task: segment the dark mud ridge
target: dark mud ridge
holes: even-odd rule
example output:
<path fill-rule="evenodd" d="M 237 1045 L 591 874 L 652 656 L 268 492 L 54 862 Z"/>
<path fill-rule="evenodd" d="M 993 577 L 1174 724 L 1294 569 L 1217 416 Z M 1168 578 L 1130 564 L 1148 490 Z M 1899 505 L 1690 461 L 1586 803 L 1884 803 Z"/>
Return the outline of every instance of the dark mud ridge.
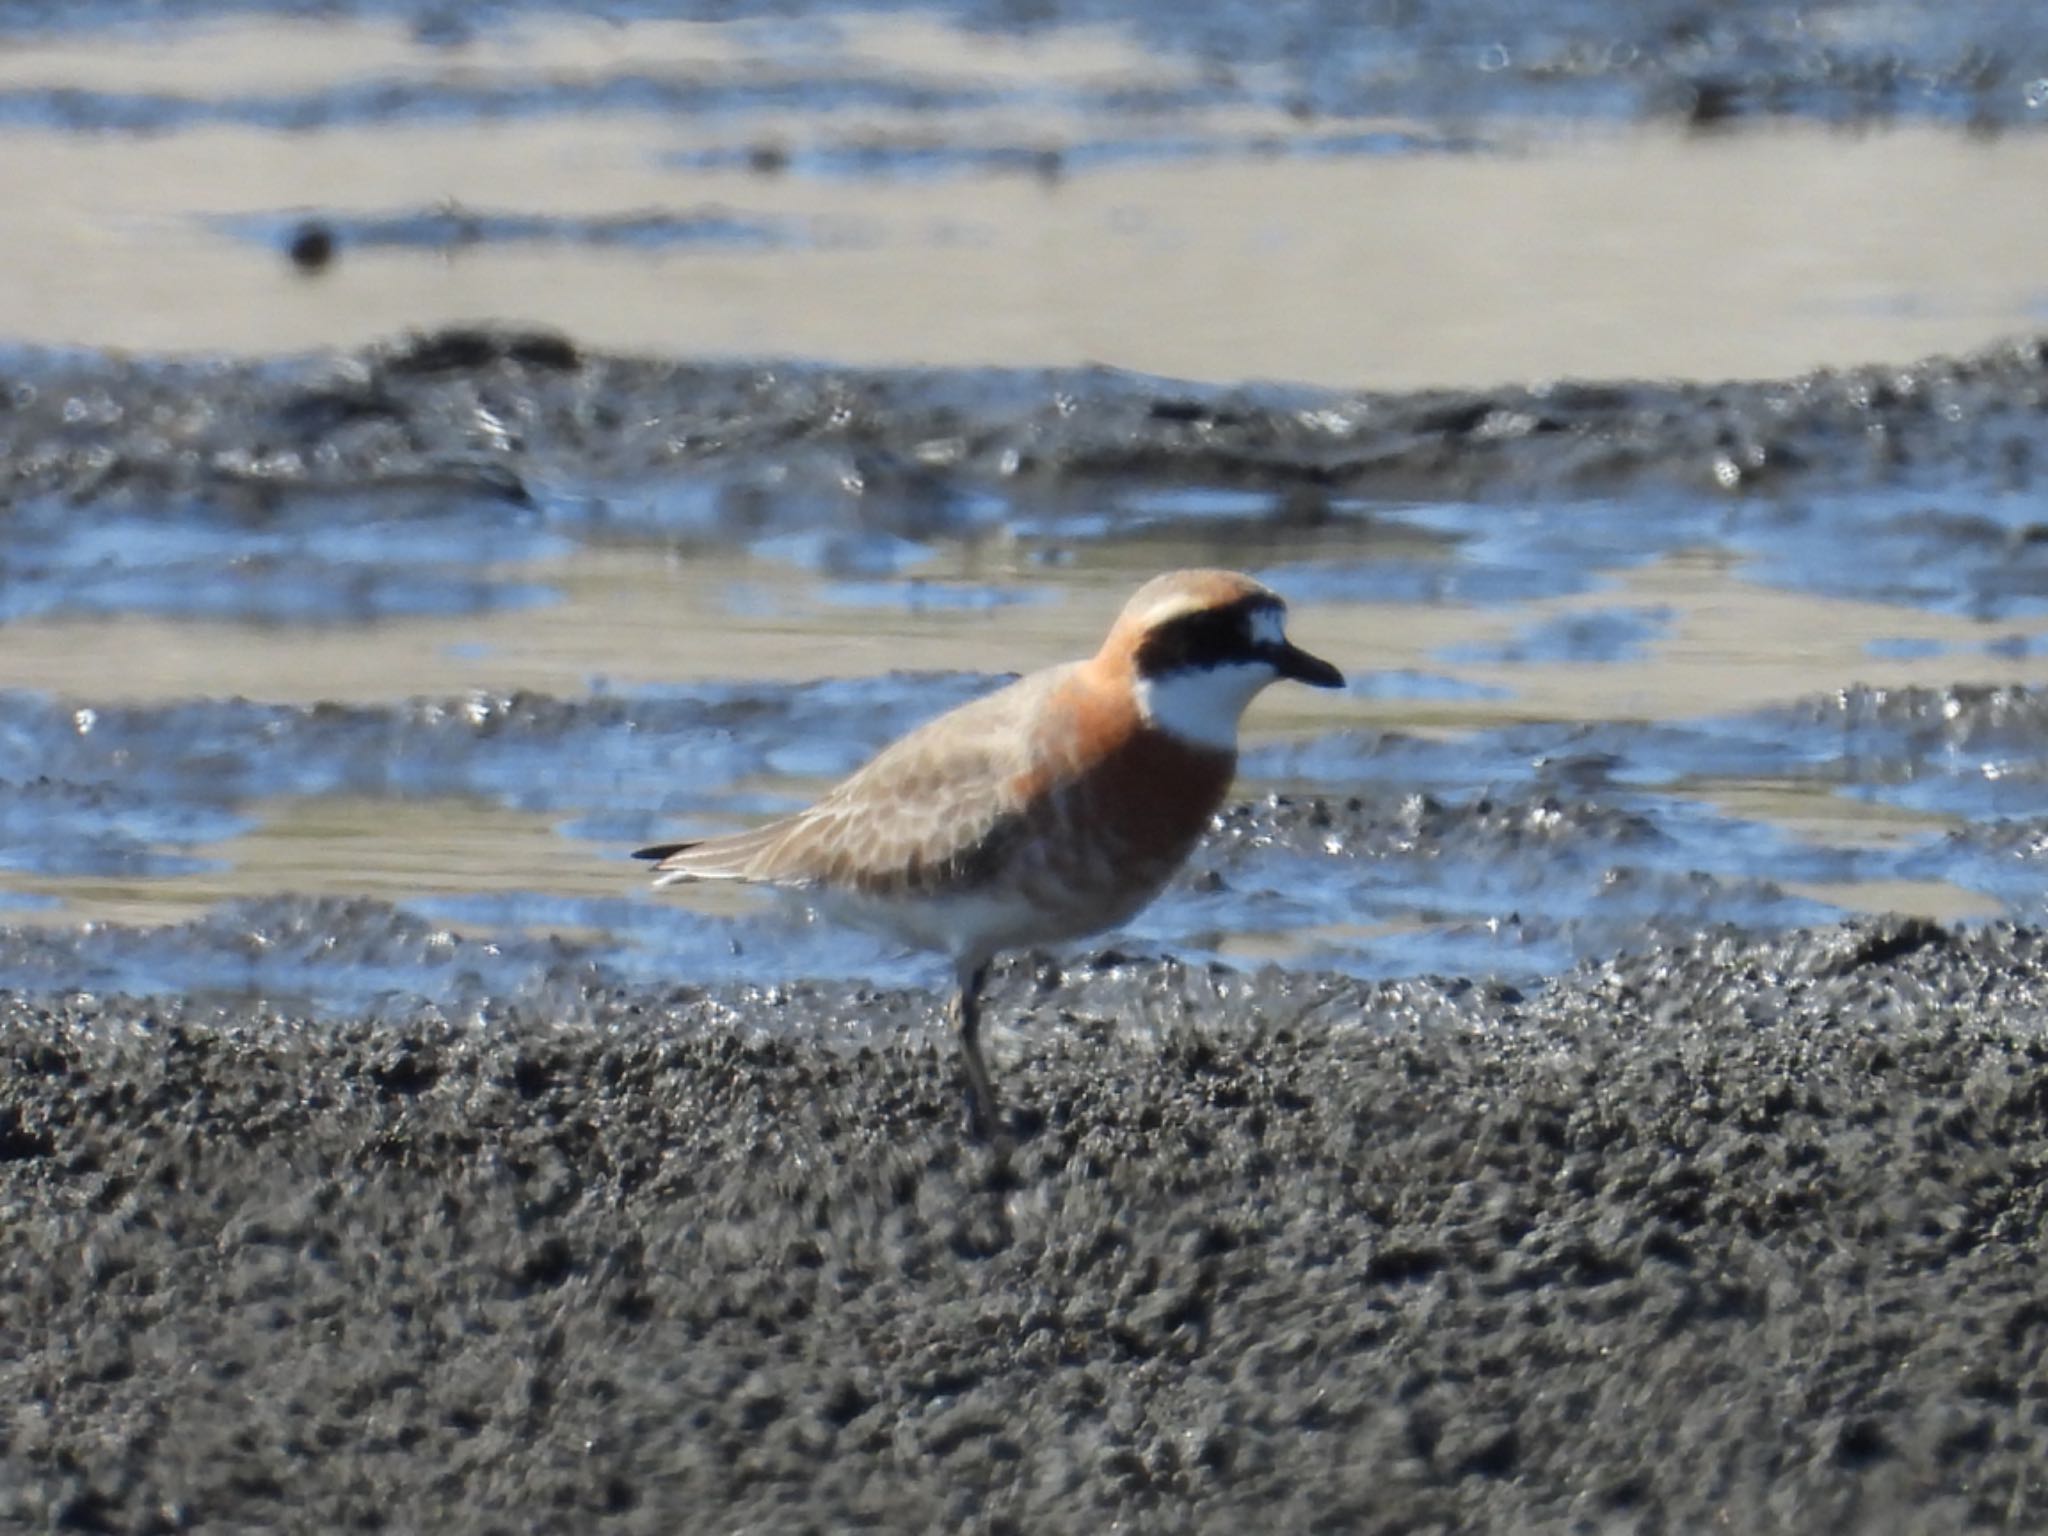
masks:
<path fill-rule="evenodd" d="M 2048 1529 L 2048 1300 L 2040 1275 L 2048 1194 L 2048 941 L 2033 931 L 1894 923 L 1669 950 L 1584 971 L 1541 992 L 1083 962 L 1067 974 L 1020 962 L 1000 978 L 998 1049 L 1019 1122 L 1007 1168 L 958 1137 L 955 1087 L 927 996 L 816 988 L 726 996 L 601 994 L 576 1011 L 330 1026 L 182 1001 L 0 1001 L 0 1329 L 0 1526 L 92 1530 L 1094 1530 L 1951 1532 Z"/>
<path fill-rule="evenodd" d="M 2048 340 L 2021 338 L 1969 357 L 1819 372 L 1794 379 L 1717 385 L 1575 382 L 1406 394 L 1340 393 L 1284 385 L 1196 386 L 1107 370 L 862 370 L 797 363 L 685 362 L 593 356 L 554 334 L 480 329 L 423 334 L 353 354 L 270 362 L 129 360 L 92 354 L 13 353 L 0 359 L 0 498 L 123 502 L 187 517 L 197 497 L 258 528 L 288 515 L 334 515 L 319 493 L 375 491 L 432 506 L 465 497 L 500 506 L 509 525 L 535 506 L 588 532 L 643 533 L 635 494 L 565 496 L 562 484 L 637 489 L 685 471 L 724 485 L 687 528 L 664 509 L 653 531 L 727 541 L 757 531 L 762 503 L 808 498 L 843 521 L 913 537 L 974 533 L 989 514 L 977 491 L 1028 504 L 1032 490 L 1116 484 L 1238 486 L 1294 493 L 1290 516 L 1311 527 L 1332 495 L 1436 496 L 1655 489 L 1747 491 L 1931 484 L 2022 488 L 2038 483 L 2048 436 Z"/>

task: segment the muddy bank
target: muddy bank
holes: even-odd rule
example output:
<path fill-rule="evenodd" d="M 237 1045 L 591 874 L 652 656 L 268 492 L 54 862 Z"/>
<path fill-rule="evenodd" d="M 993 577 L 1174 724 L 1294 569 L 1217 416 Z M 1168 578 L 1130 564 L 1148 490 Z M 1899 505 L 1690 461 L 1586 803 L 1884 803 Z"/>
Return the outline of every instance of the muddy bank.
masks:
<path fill-rule="evenodd" d="M 1898 924 L 1679 950 L 1583 973 L 1543 993 L 1091 964 L 1006 971 L 997 1011 L 1029 1022 L 997 1046 L 1023 1129 L 1007 1180 L 956 1137 L 950 1064 L 932 1052 L 930 998 L 839 989 L 596 997 L 575 1022 L 517 1014 L 329 1028 L 174 1001 L 4 1004 L 0 1188 L 7 1215 L 0 1504 L 9 1523 L 111 1531 L 295 1527 L 671 1531 L 674 1527 L 1080 1529 L 1120 1519 L 1142 1529 L 1951 1531 L 2040 1525 L 2048 1315 L 2038 1297 L 2048 1077 L 2039 934 Z M 820 1022 L 814 1037 L 784 1034 L 789 1009 Z M 852 1008 L 869 1028 L 850 1036 L 825 1022 Z"/>
<path fill-rule="evenodd" d="M 628 537 L 653 532 L 718 541 L 760 532 L 764 511 L 801 503 L 817 522 L 909 537 L 975 533 L 990 515 L 976 488 L 1051 498 L 1116 484 L 1236 486 L 1295 492 L 1283 515 L 1312 528 L 1332 494 L 1428 496 L 1555 492 L 1835 489 L 1907 482 L 2021 488 L 2035 484 L 2048 431 L 2048 349 L 2023 337 L 1968 357 L 1823 371 L 1794 379 L 1712 385 L 1566 382 L 1485 390 L 1342 394 L 1287 386 L 1189 386 L 1111 371 L 875 371 L 800 364 L 654 361 L 589 355 L 553 334 L 463 329 L 413 337 L 357 354 L 262 363 L 137 361 L 94 355 L 15 353 L 0 369 L 0 494 L 150 505 L 247 529 L 334 512 L 316 493 L 344 489 L 388 508 L 442 501 L 498 505 L 514 529 L 538 500 L 556 521 Z M 718 493 L 648 509 L 645 496 L 605 494 L 683 472 L 722 477 Z"/>

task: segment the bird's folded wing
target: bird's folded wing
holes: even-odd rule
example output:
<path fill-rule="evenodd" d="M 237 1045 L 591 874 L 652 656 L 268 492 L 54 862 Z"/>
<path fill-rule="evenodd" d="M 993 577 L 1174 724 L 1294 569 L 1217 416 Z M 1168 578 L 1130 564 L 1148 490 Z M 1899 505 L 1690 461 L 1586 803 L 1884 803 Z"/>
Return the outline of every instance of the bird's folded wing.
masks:
<path fill-rule="evenodd" d="M 655 865 L 657 880 L 732 879 L 791 886 L 830 886 L 883 894 L 972 883 L 1002 861 L 1026 829 L 1028 809 L 1020 803 L 1019 783 L 1030 767 L 1029 745 L 1015 725 L 1019 717 L 1013 686 L 956 710 L 905 736 L 804 812 L 752 830 L 679 848 Z"/>

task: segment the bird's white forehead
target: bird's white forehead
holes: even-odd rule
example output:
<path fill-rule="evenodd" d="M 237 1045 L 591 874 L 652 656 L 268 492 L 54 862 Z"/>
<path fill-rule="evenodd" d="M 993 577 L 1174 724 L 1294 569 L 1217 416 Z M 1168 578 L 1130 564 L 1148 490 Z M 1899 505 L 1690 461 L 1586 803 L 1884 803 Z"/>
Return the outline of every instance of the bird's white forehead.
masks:
<path fill-rule="evenodd" d="M 1253 641 L 1262 644 L 1279 644 L 1285 641 L 1285 613 L 1278 605 L 1267 605 L 1253 609 L 1250 616 L 1250 631 Z"/>

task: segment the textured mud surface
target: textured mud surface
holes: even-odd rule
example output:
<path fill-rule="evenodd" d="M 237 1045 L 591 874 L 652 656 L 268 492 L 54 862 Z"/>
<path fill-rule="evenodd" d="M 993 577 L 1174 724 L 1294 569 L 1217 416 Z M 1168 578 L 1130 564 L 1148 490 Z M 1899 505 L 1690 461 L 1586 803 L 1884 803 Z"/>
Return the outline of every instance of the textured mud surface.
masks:
<path fill-rule="evenodd" d="M 2048 1309 L 2040 1299 L 2048 1075 L 2039 935 L 1898 924 L 1657 954 L 1582 974 L 1531 999 L 1496 990 L 1097 964 L 1004 973 L 997 1012 L 1026 1026 L 998 1040 L 1021 1131 L 1005 1172 L 956 1136 L 954 1085 L 921 994 L 595 995 L 574 1023 L 513 1013 L 336 1028 L 191 1005 L 5 1004 L 0 1081 L 0 1392 L 0 1518 L 27 1528 L 560 1530 L 785 1529 L 1211 1529 L 1939 1532 L 2038 1528 L 2047 1518 Z M 859 1014 L 859 1033 L 790 1042 L 774 1016 L 787 1008 Z"/>

